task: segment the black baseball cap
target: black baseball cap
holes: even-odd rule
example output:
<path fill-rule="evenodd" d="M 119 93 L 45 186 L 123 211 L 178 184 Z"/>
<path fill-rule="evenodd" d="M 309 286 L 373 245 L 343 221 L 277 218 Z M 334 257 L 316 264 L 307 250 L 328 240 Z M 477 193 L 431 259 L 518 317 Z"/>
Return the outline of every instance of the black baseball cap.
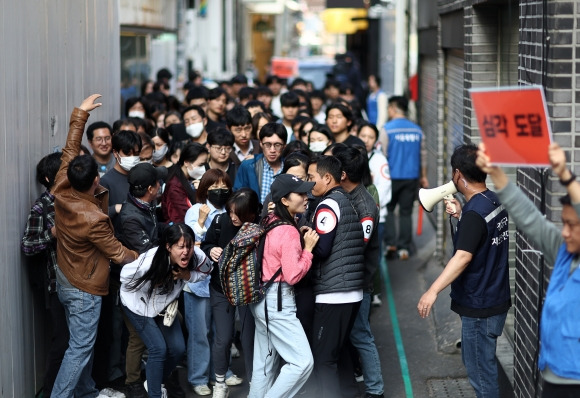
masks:
<path fill-rule="evenodd" d="M 155 167 L 149 163 L 140 163 L 130 169 L 128 176 L 128 181 L 131 186 L 137 188 L 142 189 L 146 188 L 150 186 L 155 186 L 157 181 L 161 180 L 165 180 L 167 177 L 168 171 L 166 167 Z"/>
<path fill-rule="evenodd" d="M 306 182 L 295 176 L 290 174 L 279 174 L 274 180 L 271 187 L 272 200 L 275 202 L 279 200 L 283 197 L 292 192 L 297 193 L 310 193 L 315 184 L 314 182 Z"/>

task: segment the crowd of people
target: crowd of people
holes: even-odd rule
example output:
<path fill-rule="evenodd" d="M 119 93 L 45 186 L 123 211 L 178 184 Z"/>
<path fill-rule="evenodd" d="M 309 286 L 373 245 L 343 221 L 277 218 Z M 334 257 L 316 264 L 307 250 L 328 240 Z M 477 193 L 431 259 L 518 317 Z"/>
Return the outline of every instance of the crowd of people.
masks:
<path fill-rule="evenodd" d="M 143 86 L 143 96 L 126 99 L 120 120 L 87 122 L 92 111 L 100 106 L 98 94 L 86 98 L 71 114 L 69 134 L 62 152 L 47 155 L 38 162 L 37 179 L 46 189 L 31 208 L 21 245 L 26 256 L 46 252 L 46 275 L 44 279 L 52 342 L 46 361 L 43 396 L 184 397 L 175 369 L 179 364 L 187 368 L 187 379 L 197 396 L 227 397 L 231 388 L 248 380 L 251 397 L 290 397 L 300 393 L 330 397 L 359 395 L 355 377 L 364 377 L 366 397 L 381 397 L 384 393 L 380 362 L 369 322 L 371 305 L 381 305 L 378 270 L 391 190 L 389 166 L 379 139 L 384 127 L 371 122 L 352 94 L 352 88 L 329 78 L 323 91 L 312 90 L 312 84 L 297 77 L 290 85 L 283 79 L 270 75 L 263 86 L 248 87 L 243 76 L 236 76 L 227 84 L 209 89 L 193 81 L 185 85 L 182 102 L 167 93 L 167 82 Z M 275 277 L 262 303 L 236 307 L 228 302 L 220 282 L 218 262 L 224 248 L 245 222 L 277 225 L 266 235 L 263 262 L 263 281 Z M 247 374 L 239 376 L 231 371 L 231 359 L 242 353 Z M 405 98 L 396 97 L 392 105 L 406 107 Z M 178 318 L 168 323 L 177 302 Z M 89 148 L 81 144 L 84 135 Z"/>
<path fill-rule="evenodd" d="M 71 114 L 68 137 L 62 151 L 42 157 L 37 166 L 37 181 L 46 188 L 31 208 L 22 240 L 22 251 L 29 256 L 43 254 L 42 288 L 50 318 L 51 343 L 46 360 L 43 390 L 44 397 L 184 397 L 175 369 L 180 364 L 187 368 L 187 380 L 197 396 L 227 397 L 231 387 L 249 381 L 251 397 L 358 397 L 357 375 L 364 379 L 365 397 L 384 397 L 381 363 L 369 322 L 371 305 L 380 305 L 378 265 L 383 255 L 406 260 L 412 253 L 411 211 L 418 187 L 428 187 L 422 128 L 407 119 L 408 102 L 403 96 L 385 97 L 378 76 L 369 76 L 370 94 L 363 110 L 351 87 L 329 78 L 322 90 L 313 90 L 311 83 L 297 77 L 290 83 L 270 75 L 262 86 L 250 87 L 242 74 L 209 90 L 197 77 L 184 86 L 183 101 L 169 95 L 168 74 L 160 73 L 158 82 L 143 85 L 141 97 L 126 98 L 120 120 L 87 122 L 91 112 L 100 106 L 98 93 L 87 97 Z M 451 156 L 452 182 L 465 201 L 452 200 L 446 211 L 458 221 L 453 231 L 454 256 L 418 302 L 417 312 L 427 318 L 439 293 L 451 284 L 451 309 L 460 315 L 462 324 L 462 360 L 478 397 L 499 397 L 495 347 L 511 305 L 508 271 L 508 214 L 540 246 L 547 260 L 555 264 L 542 313 L 539 365 L 544 380 L 543 397 L 579 396 L 578 329 L 572 315 L 576 313 L 580 243 L 579 220 L 580 184 L 566 167 L 564 151 L 555 144 L 548 149 L 553 170 L 569 193 L 561 199 L 563 227 L 561 235 L 507 179 L 502 170 L 491 165 L 484 146 L 462 145 Z M 218 263 L 223 251 L 245 223 L 258 223 L 269 229 L 263 246 L 262 281 L 272 282 L 261 302 L 237 307 L 230 304 L 222 287 Z M 241 377 L 231 372 L 231 359 L 242 351 L 246 374 Z M 497 188 L 497 194 L 486 188 L 487 173 Z M 90 149 L 81 145 L 84 134 Z M 398 226 L 393 213 L 398 205 Z"/>

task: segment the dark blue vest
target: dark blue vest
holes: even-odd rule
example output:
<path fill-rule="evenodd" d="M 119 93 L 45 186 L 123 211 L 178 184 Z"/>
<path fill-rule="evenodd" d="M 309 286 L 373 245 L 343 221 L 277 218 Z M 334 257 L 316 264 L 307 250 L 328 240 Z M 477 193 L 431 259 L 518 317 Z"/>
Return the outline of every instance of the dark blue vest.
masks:
<path fill-rule="evenodd" d="M 508 216 L 507 212 L 500 203 L 497 194 L 486 189 L 483 193 L 474 195 L 463 208 L 462 212 L 474 211 L 485 220 L 487 228 L 487 239 L 474 255 L 472 260 L 465 270 L 451 285 L 451 298 L 462 307 L 477 309 L 484 309 L 499 306 L 510 299 L 510 294 L 508 264 L 509 234 L 508 227 Z M 458 235 L 462 233 L 462 228 L 468 229 L 470 225 L 464 225 L 459 221 L 457 231 L 453 240 L 455 248 Z"/>

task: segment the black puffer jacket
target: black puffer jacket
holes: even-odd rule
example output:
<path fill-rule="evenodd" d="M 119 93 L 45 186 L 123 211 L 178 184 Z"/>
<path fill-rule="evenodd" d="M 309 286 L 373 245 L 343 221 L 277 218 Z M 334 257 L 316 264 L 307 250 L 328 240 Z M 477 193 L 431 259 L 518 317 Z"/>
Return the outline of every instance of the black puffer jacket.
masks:
<path fill-rule="evenodd" d="M 365 272 L 364 259 L 364 243 L 363 232 L 359 218 L 346 194 L 340 188 L 329 193 L 323 200 L 331 199 L 337 202 L 340 210 L 340 218 L 337 224 L 337 229 L 332 248 L 331 254 L 326 258 L 315 262 L 311 274 L 315 294 L 320 294 L 351 291 L 363 289 Z"/>

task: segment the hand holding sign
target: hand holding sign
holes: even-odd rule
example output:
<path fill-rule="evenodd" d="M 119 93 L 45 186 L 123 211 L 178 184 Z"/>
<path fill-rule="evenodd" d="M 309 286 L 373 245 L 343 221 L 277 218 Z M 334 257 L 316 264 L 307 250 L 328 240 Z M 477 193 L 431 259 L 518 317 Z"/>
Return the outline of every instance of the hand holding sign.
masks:
<path fill-rule="evenodd" d="M 473 104 L 477 118 L 482 140 L 486 145 L 488 155 L 492 164 L 538 166 L 549 166 L 550 162 L 547 152 L 548 147 L 552 140 L 552 135 L 548 118 L 542 87 L 510 87 L 506 88 L 474 89 L 470 90 Z"/>

